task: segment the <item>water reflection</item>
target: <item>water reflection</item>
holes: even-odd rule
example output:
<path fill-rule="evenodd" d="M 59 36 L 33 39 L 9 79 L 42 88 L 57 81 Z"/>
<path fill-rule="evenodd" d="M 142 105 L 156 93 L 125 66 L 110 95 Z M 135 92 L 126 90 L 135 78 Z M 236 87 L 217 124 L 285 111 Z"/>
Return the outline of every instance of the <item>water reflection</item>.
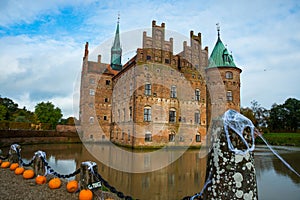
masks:
<path fill-rule="evenodd" d="M 130 173 L 118 171 L 98 162 L 98 172 L 112 185 L 125 194 L 141 199 L 157 199 L 165 200 L 180 199 L 187 195 L 191 195 L 200 191 L 204 183 L 206 166 L 206 158 L 200 158 L 199 150 L 190 150 L 185 153 L 176 161 L 170 165 L 154 172 L 142 173 Z M 300 179 L 286 168 L 270 151 L 263 147 L 257 147 L 255 154 L 255 163 L 257 175 L 259 198 L 265 200 L 271 199 L 273 200 L 285 198 L 291 200 L 299 199 L 300 191 Z M 40 150 L 45 151 L 47 155 L 47 159 L 50 165 L 58 172 L 63 174 L 67 174 L 72 172 L 80 166 L 81 162 L 89 160 L 97 161 L 82 144 L 61 144 L 55 145 L 51 145 L 40 145 L 22 146 L 22 156 L 30 160 L 36 150 Z M 282 156 L 296 171 L 300 172 L 300 148 L 285 148 L 281 147 L 278 151 Z M 151 166 L 151 158 L 145 156 L 140 158 L 139 162 L 144 166 Z M 96 148 L 100 155 L 107 151 L 104 146 Z M 121 156 L 114 155 L 113 160 L 118 160 L 130 164 L 130 161 L 123 161 Z M 144 156 L 149 154 L 140 154 Z"/>

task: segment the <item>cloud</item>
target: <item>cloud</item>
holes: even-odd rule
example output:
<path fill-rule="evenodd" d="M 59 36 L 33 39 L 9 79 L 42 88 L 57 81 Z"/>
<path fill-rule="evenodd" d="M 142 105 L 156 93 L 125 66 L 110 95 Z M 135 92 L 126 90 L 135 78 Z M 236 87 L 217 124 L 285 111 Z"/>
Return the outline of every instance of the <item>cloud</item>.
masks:
<path fill-rule="evenodd" d="M 109 63 L 109 52 L 115 30 L 118 10 L 121 14 L 120 27 L 122 33 L 127 32 L 121 38 L 124 53 L 123 60 L 127 58 L 141 42 L 143 35 L 130 35 L 130 33 L 136 33 L 136 29 L 147 29 L 147 34 L 150 35 L 151 21 L 156 20 L 158 24 L 165 22 L 166 28 L 188 38 L 190 29 L 202 33 L 202 47 L 208 46 L 211 53 L 217 38 L 215 23 L 220 22 L 221 26 L 221 39 L 233 53 L 235 63 L 244 70 L 241 75 L 242 86 L 241 90 L 242 106 L 248 106 L 254 98 L 265 107 L 269 108 L 274 102 L 281 103 L 290 96 L 300 99 L 300 92 L 298 88 L 300 70 L 298 66 L 300 62 L 300 3 L 296 1 L 275 0 L 271 2 L 266 0 L 242 1 L 205 1 L 193 0 L 188 3 L 184 1 L 152 1 L 148 0 L 142 1 L 92 1 L 61 0 L 45 1 L 2 1 L 0 8 L 0 68 L 0 95 L 19 100 L 19 104 L 32 108 L 37 102 L 50 100 L 61 106 L 65 114 L 70 115 L 73 83 L 81 69 L 84 42 L 89 41 L 90 45 L 91 59 L 95 60 L 98 53 L 102 53 L 102 60 Z M 174 42 L 180 47 L 183 43 L 174 38 Z M 139 41 L 132 42 L 133 38 Z"/>

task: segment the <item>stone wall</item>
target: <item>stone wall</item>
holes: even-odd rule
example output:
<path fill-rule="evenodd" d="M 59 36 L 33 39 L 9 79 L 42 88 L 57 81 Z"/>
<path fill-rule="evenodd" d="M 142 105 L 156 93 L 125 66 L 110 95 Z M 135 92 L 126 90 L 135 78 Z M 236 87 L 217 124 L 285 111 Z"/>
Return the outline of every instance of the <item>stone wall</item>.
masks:
<path fill-rule="evenodd" d="M 77 143 L 81 142 L 80 138 L 77 132 L 59 132 L 52 130 L 47 131 L 29 130 L 0 130 L 0 146 L 9 146 L 13 143 L 24 144 L 28 144 L 49 143 Z"/>

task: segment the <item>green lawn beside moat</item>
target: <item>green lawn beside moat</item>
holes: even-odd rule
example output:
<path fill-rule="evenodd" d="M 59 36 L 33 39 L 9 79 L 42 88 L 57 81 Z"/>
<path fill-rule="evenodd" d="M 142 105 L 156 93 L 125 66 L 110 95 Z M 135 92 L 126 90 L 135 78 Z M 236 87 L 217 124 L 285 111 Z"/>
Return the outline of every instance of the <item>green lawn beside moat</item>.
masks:
<path fill-rule="evenodd" d="M 300 148 L 300 133 L 267 133 L 263 134 L 263 136 L 267 141 L 268 143 L 272 145 L 289 146 L 299 146 Z M 264 144 L 264 143 L 258 136 L 256 139 L 256 144 Z"/>

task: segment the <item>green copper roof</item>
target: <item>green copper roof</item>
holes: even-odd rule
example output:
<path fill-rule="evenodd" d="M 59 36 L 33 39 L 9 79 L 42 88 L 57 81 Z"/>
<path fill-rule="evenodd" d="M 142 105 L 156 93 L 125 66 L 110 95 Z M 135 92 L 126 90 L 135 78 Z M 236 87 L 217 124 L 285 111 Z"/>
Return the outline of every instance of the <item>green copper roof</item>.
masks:
<path fill-rule="evenodd" d="M 234 63 L 232 55 L 229 53 L 227 49 L 222 42 L 218 34 L 218 39 L 212 52 L 209 59 L 209 63 L 208 68 L 219 67 L 236 67 L 235 63 Z"/>
<path fill-rule="evenodd" d="M 122 49 L 120 43 L 119 25 L 119 17 L 118 20 L 115 36 L 113 45 L 111 49 L 111 66 L 113 70 L 118 70 L 119 72 L 122 68 L 121 59 L 122 53 Z"/>

